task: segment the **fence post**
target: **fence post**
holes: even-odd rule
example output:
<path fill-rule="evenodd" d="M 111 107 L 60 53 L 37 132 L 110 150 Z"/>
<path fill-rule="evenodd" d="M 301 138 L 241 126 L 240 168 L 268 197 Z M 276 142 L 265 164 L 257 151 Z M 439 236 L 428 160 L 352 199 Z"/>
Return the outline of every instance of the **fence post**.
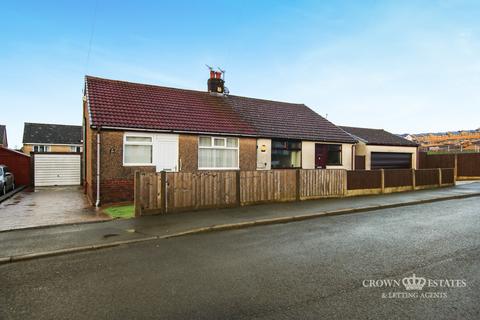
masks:
<path fill-rule="evenodd" d="M 167 205 L 166 207 L 167 199 L 167 186 L 166 171 L 162 171 L 160 172 L 161 180 L 160 190 L 161 196 L 161 206 L 160 210 L 161 214 L 163 214 L 167 213 Z"/>
<path fill-rule="evenodd" d="M 438 181 L 439 179 L 439 186 L 442 186 L 442 169 L 440 168 L 438 168 L 438 173 L 439 177 Z"/>
<path fill-rule="evenodd" d="M 347 190 L 348 181 L 347 174 L 347 170 L 345 169 L 341 172 L 343 172 L 343 195 L 346 196 L 348 191 Z"/>
<path fill-rule="evenodd" d="M 381 193 L 384 193 L 385 189 L 385 174 L 384 169 L 380 169 L 381 171 Z"/>
<path fill-rule="evenodd" d="M 458 154 L 455 153 L 454 158 L 454 181 L 456 181 L 458 173 Z"/>
<path fill-rule="evenodd" d="M 300 187 L 300 183 L 301 179 L 300 174 L 300 169 L 296 169 L 296 201 L 300 201 L 300 194 L 301 196 Z"/>
<path fill-rule="evenodd" d="M 237 170 L 235 175 L 236 179 L 235 184 L 236 182 L 236 205 L 239 206 L 241 205 L 241 201 L 240 178 L 240 170 Z"/>
<path fill-rule="evenodd" d="M 141 211 L 141 198 L 140 200 L 141 194 L 141 190 L 140 175 L 140 171 L 135 171 L 134 178 L 134 201 L 135 217 L 137 217 L 141 216 L 142 212 Z"/>
<path fill-rule="evenodd" d="M 415 175 L 416 170 L 414 169 L 412 169 L 412 189 L 415 190 L 416 190 L 416 173 Z"/>

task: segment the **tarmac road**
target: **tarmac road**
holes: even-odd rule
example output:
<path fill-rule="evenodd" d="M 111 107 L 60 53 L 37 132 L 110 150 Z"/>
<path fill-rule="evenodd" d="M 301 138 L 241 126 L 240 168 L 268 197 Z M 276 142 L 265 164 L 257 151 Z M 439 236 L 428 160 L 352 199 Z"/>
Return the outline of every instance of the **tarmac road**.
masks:
<path fill-rule="evenodd" d="M 347 215 L 327 217 L 305 221 L 162 240 L 96 251 L 15 263 L 0 265 L 0 319 L 318 319 L 322 318 L 355 319 L 480 319 L 480 199 L 472 198 Z M 427 278 L 423 290 L 407 290 L 401 280 L 413 276 Z M 398 281 L 399 285 L 391 287 L 370 287 L 385 284 L 385 280 Z"/>

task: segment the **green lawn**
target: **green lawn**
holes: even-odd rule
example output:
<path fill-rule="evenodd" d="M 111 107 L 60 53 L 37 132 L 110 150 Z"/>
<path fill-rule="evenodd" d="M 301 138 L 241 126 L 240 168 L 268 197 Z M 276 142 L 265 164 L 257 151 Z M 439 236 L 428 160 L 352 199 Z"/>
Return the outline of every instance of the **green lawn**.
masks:
<path fill-rule="evenodd" d="M 110 207 L 105 209 L 104 212 L 113 218 L 133 218 L 134 216 L 134 206 L 132 205 L 127 205 L 123 206 L 116 206 Z"/>

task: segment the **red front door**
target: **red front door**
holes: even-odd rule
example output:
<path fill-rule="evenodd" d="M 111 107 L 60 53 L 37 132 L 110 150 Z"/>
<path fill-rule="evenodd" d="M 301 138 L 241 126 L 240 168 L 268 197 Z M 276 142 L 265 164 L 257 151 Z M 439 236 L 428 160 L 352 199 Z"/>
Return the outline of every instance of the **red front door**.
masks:
<path fill-rule="evenodd" d="M 327 145 L 321 144 L 315 144 L 315 167 L 318 168 L 325 169 L 327 164 L 328 150 L 328 149 Z"/>

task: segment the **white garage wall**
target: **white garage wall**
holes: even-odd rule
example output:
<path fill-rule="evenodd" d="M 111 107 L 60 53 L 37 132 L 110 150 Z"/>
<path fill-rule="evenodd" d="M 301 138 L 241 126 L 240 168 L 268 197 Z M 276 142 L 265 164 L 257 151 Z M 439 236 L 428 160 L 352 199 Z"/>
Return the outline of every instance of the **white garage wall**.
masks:
<path fill-rule="evenodd" d="M 365 147 L 366 163 L 366 167 L 364 167 L 368 170 L 371 170 L 371 153 L 374 152 L 382 152 L 403 153 L 411 153 L 412 155 L 412 167 L 413 169 L 417 169 L 417 148 L 415 147 L 388 146 L 383 146 L 367 145 Z"/>

